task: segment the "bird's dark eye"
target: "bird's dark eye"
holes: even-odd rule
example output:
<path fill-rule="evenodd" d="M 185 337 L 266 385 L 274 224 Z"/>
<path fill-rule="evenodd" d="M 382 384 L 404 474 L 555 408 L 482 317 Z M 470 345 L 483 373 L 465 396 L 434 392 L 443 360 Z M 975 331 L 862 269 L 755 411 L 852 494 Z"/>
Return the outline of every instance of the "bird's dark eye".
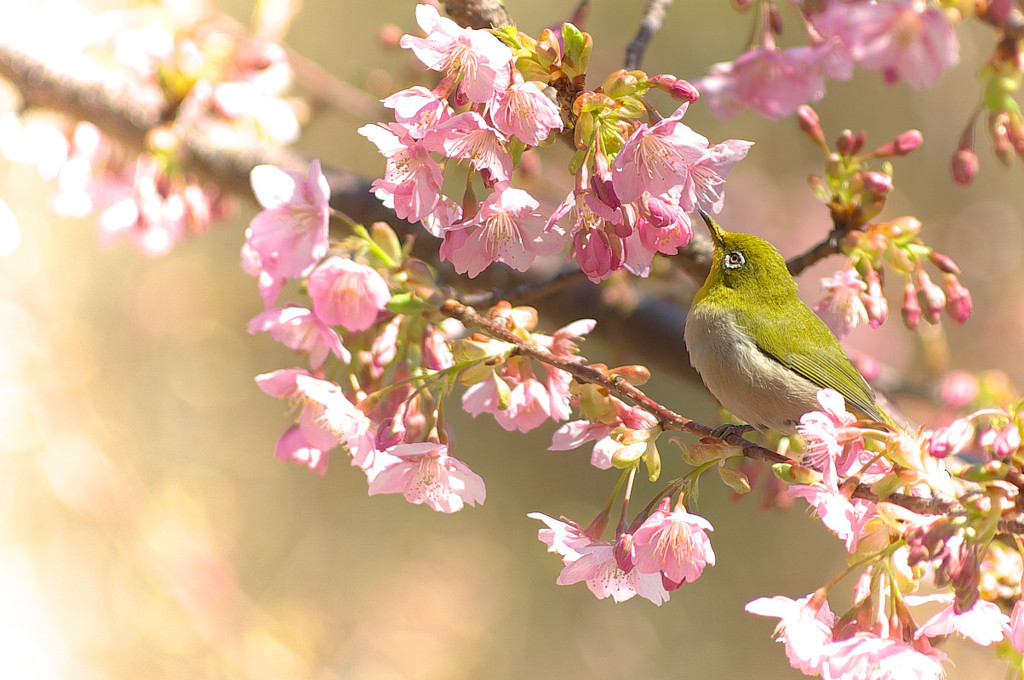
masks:
<path fill-rule="evenodd" d="M 725 255 L 724 262 L 724 267 L 731 269 L 736 269 L 743 266 L 745 263 L 745 258 L 742 252 L 738 251 L 730 251 Z"/>

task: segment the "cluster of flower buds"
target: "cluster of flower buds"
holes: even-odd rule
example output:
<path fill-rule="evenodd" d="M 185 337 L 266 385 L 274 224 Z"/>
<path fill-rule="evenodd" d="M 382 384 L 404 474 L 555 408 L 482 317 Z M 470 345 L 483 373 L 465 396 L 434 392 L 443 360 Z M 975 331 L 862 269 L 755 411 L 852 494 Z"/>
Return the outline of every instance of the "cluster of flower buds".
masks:
<path fill-rule="evenodd" d="M 943 310 L 956 323 L 964 323 L 973 312 L 973 302 L 970 292 L 959 280 L 960 270 L 950 256 L 935 251 L 919 239 L 921 223 L 914 217 L 903 217 L 887 222 L 872 223 L 861 229 L 848 233 L 839 244 L 847 259 L 844 269 L 821 281 L 825 295 L 814 308 L 840 337 L 864 322 L 877 329 L 888 318 L 888 303 L 882 291 L 886 264 L 905 279 L 901 310 L 902 319 L 909 329 L 916 329 L 922 320 L 932 324 L 939 323 Z M 924 268 L 926 259 L 937 269 L 941 285 L 935 282 Z"/>
<path fill-rule="evenodd" d="M 641 71 L 616 71 L 595 91 L 582 90 L 592 40 L 569 23 L 562 26 L 560 38 L 548 29 L 536 40 L 511 27 L 492 31 L 463 29 L 428 5 L 419 5 L 416 18 L 427 37 L 404 36 L 400 41 L 428 68 L 444 74 L 435 88 L 411 87 L 387 98 L 384 103 L 395 111 L 395 121 L 359 129 L 388 158 L 385 176 L 373 183 L 376 195 L 402 219 L 422 223 L 429 233 L 444 240 L 439 253 L 460 272 L 474 277 L 495 261 L 525 272 L 540 255 L 565 251 L 594 282 L 622 269 L 646 277 L 656 252 L 673 254 L 691 238 L 689 213 L 699 208 L 718 213 L 722 204 L 722 184 L 731 167 L 745 155 L 751 143 L 734 140 L 715 145 L 679 121 L 697 93 L 687 82 L 665 75 L 650 78 Z M 539 201 L 511 183 L 524 151 L 542 144 L 565 127 L 571 128 L 576 151 L 570 166 L 575 187 L 554 211 L 542 214 Z M 659 120 L 642 98 L 650 89 L 664 90 L 683 103 L 672 116 Z M 470 173 L 461 196 L 445 196 L 446 178 L 461 165 Z M 648 116 L 652 124 L 637 121 Z"/>
<path fill-rule="evenodd" d="M 984 117 L 984 124 L 997 159 L 1006 166 L 1011 165 L 1015 156 L 1024 158 L 1024 114 L 1015 98 L 1019 93 L 1024 72 L 1019 41 L 1015 36 L 1019 33 L 1019 16 L 1008 2 L 991 2 L 979 5 L 980 18 L 996 28 L 1000 38 L 987 63 L 977 74 L 982 86 L 979 108 L 970 118 L 952 158 L 951 167 L 954 180 L 963 185 L 970 185 L 979 169 L 979 160 L 975 148 L 974 129 L 979 118 Z"/>
<path fill-rule="evenodd" d="M 864 322 L 877 329 L 888 319 L 888 303 L 882 291 L 886 264 L 907 279 L 901 309 L 904 321 L 909 328 L 916 329 L 922 318 L 932 324 L 939 323 L 943 308 L 956 323 L 964 323 L 973 310 L 972 296 L 959 280 L 959 269 L 952 258 L 929 248 L 919 238 L 921 223 L 911 216 L 880 223 L 869 222 L 883 210 L 887 196 L 893 189 L 893 172 L 889 158 L 906 155 L 916 149 L 923 141 L 920 132 L 912 129 L 865 153 L 866 134 L 844 130 L 839 134 L 834 152 L 827 144 L 816 113 L 809 106 L 801 106 L 798 119 L 801 128 L 825 155 L 825 176 L 810 176 L 809 184 L 816 197 L 828 206 L 836 229 L 843 235 L 839 245 L 847 260 L 843 269 L 821 282 L 824 296 L 814 308 L 840 337 Z M 942 286 L 936 284 L 922 266 L 926 258 L 939 270 Z M 867 162 L 877 159 L 884 160 L 881 171 L 868 169 Z"/>
<path fill-rule="evenodd" d="M 833 222 L 839 230 L 846 231 L 861 228 L 882 211 L 888 194 L 893 190 L 893 170 L 889 158 L 907 155 L 920 146 L 924 138 L 918 130 L 909 130 L 871 151 L 864 152 L 866 136 L 863 131 L 856 134 L 847 128 L 839 134 L 834 151 L 828 146 L 816 112 L 808 106 L 800 106 L 798 122 L 802 131 L 820 148 L 825 156 L 825 177 L 811 176 L 808 181 L 815 196 L 829 207 Z M 881 171 L 868 169 L 867 163 L 876 159 L 883 159 Z"/>

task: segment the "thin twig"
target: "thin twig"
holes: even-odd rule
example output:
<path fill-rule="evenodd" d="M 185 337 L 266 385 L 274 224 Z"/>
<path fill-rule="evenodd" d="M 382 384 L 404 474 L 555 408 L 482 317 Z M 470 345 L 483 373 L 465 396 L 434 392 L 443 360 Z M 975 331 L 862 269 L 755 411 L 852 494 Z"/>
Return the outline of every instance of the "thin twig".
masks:
<path fill-rule="evenodd" d="M 624 65 L 627 70 L 633 70 L 639 68 L 648 45 L 651 40 L 661 27 L 668 7 L 672 4 L 672 0 L 649 0 L 636 36 L 626 49 Z"/>
<path fill-rule="evenodd" d="M 787 261 L 787 268 L 792 275 L 796 276 L 819 261 L 841 252 L 840 241 L 845 232 L 833 229 L 825 240 L 817 244 L 807 251 Z"/>

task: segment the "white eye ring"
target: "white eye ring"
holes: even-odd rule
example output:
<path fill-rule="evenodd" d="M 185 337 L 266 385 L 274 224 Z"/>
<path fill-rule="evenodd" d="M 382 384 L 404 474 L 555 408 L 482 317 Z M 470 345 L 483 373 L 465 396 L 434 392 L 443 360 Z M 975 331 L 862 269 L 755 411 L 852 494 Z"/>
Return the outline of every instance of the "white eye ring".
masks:
<path fill-rule="evenodd" d="M 736 269 L 742 267 L 745 263 L 745 258 L 742 252 L 738 251 L 729 251 L 725 256 L 723 263 L 726 268 L 731 269 Z"/>

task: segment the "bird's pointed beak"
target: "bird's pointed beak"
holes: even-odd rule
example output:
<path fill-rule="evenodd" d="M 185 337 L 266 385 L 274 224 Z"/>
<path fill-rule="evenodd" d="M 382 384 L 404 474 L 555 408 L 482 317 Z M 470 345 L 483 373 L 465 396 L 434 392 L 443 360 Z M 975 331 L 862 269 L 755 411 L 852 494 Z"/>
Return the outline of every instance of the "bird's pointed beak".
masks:
<path fill-rule="evenodd" d="M 708 213 L 701 209 L 698 210 L 709 231 L 712 239 L 716 247 L 720 247 L 722 245 L 723 237 L 723 231 L 721 228 Z"/>

